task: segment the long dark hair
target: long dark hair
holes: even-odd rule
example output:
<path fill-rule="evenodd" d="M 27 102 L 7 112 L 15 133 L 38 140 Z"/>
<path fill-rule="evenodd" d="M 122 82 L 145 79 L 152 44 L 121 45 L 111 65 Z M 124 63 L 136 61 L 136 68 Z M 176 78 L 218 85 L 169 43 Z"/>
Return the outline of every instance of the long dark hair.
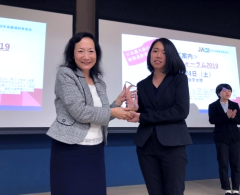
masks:
<path fill-rule="evenodd" d="M 95 65 L 91 68 L 90 73 L 91 78 L 96 77 L 102 76 L 103 74 L 103 73 L 100 67 L 101 58 L 102 54 L 100 46 L 93 35 L 87 32 L 82 32 L 75 34 L 68 42 L 65 48 L 64 53 L 64 64 L 60 66 L 62 66 L 67 67 L 73 69 L 71 70 L 76 70 L 78 67 L 74 59 L 74 54 L 75 44 L 79 42 L 82 38 L 87 37 L 92 39 L 94 43 L 95 47 L 96 55 L 97 57 Z"/>
<path fill-rule="evenodd" d="M 160 39 L 156 39 L 152 44 L 148 52 L 147 61 L 147 66 L 150 72 L 153 72 L 154 70 L 154 69 L 151 63 L 151 54 L 153 46 L 158 42 L 160 42 L 163 44 L 165 52 L 166 58 L 166 64 L 163 73 L 168 74 L 174 75 L 180 73 L 186 73 L 186 68 L 181 58 L 180 57 L 178 52 L 176 48 L 172 42 L 166 38 L 158 38 Z"/>

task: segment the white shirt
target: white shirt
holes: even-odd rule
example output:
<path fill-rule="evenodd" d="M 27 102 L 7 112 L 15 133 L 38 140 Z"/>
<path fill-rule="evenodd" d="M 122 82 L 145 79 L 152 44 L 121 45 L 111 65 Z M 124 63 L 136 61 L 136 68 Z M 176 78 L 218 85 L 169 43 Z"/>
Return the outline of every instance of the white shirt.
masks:
<path fill-rule="evenodd" d="M 103 137 L 102 132 L 101 125 L 92 124 L 91 122 L 90 126 L 91 125 L 90 129 L 89 129 L 87 134 L 83 141 L 78 144 L 82 145 L 95 145 L 99 144 L 103 141 Z M 102 107 L 102 104 L 96 89 L 95 85 L 88 85 L 90 89 L 91 94 L 92 94 L 94 105 L 94 107 Z"/>
<path fill-rule="evenodd" d="M 228 108 L 228 101 L 227 103 L 221 102 L 220 103 L 225 113 L 227 112 Z"/>

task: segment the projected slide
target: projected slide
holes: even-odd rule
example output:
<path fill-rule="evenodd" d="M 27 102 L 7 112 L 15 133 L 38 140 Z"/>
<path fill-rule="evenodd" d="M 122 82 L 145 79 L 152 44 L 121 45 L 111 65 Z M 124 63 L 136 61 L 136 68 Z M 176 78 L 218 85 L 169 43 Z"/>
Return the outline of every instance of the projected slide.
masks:
<path fill-rule="evenodd" d="M 209 104 L 217 99 L 215 92 L 216 86 L 221 83 L 227 83 L 231 85 L 233 89 L 231 99 L 240 104 L 240 97 L 239 80 L 237 59 L 236 52 L 236 47 L 202 43 L 179 40 L 172 40 L 178 51 L 180 56 L 185 64 L 189 83 L 190 103 L 197 106 L 200 113 L 206 113 Z M 134 84 L 147 77 L 150 73 L 147 68 L 146 62 L 148 51 L 152 42 L 157 38 L 155 37 L 151 37 L 122 34 L 122 84 L 123 86 L 126 80 Z"/>
<path fill-rule="evenodd" d="M 46 33 L 46 24 L 44 23 L 35 22 L 4 18 L 0 18 L 0 110 L 33 110 L 40 111 L 42 107 L 43 74 L 44 70 L 45 39 Z"/>

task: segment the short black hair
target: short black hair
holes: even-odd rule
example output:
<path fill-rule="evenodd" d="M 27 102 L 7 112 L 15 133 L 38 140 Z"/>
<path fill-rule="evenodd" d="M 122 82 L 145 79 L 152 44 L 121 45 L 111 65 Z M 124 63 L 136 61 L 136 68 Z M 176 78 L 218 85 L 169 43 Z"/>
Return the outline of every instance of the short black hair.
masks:
<path fill-rule="evenodd" d="M 153 72 L 154 70 L 154 69 L 151 63 L 151 54 L 153 46 L 158 42 L 160 42 L 163 44 L 165 52 L 166 58 L 166 64 L 163 73 L 173 75 L 180 73 L 186 73 L 186 69 L 185 65 L 180 57 L 178 52 L 176 48 L 172 42 L 169 39 L 165 38 L 158 38 L 160 39 L 156 39 L 152 44 L 148 52 L 147 61 L 147 66 L 150 72 Z"/>
<path fill-rule="evenodd" d="M 60 66 L 63 66 L 71 68 L 72 70 L 76 70 L 78 67 L 74 59 L 74 54 L 75 44 L 79 42 L 82 38 L 87 37 L 93 40 L 95 47 L 96 55 L 97 57 L 95 65 L 91 68 L 90 73 L 91 78 L 101 76 L 103 75 L 103 73 L 100 67 L 101 57 L 102 55 L 101 48 L 94 36 L 90 33 L 86 32 L 81 32 L 72 36 L 72 37 L 68 42 L 65 48 L 64 55 L 64 64 Z"/>
<path fill-rule="evenodd" d="M 228 84 L 219 84 L 216 88 L 216 94 L 218 97 L 219 99 L 220 97 L 218 94 L 223 90 L 221 89 L 225 88 L 229 90 L 231 90 L 232 93 L 232 89 L 230 85 Z"/>

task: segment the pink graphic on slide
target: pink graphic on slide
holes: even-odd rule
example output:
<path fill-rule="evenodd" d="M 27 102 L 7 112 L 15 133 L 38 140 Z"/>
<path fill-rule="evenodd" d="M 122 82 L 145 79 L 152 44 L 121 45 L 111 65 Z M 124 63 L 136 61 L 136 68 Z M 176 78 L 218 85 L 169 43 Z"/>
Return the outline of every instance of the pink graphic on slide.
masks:
<path fill-rule="evenodd" d="M 21 94 L 0 94 L 0 105 L 5 106 L 41 106 L 42 100 L 42 89 L 34 89 L 34 92 L 23 92 L 22 90 Z"/>
<path fill-rule="evenodd" d="M 146 42 L 140 47 L 127 51 L 123 51 L 125 57 L 129 66 L 134 65 L 136 65 L 143 62 L 147 60 L 147 57 L 149 49 L 152 43 L 155 39 L 151 40 Z"/>

